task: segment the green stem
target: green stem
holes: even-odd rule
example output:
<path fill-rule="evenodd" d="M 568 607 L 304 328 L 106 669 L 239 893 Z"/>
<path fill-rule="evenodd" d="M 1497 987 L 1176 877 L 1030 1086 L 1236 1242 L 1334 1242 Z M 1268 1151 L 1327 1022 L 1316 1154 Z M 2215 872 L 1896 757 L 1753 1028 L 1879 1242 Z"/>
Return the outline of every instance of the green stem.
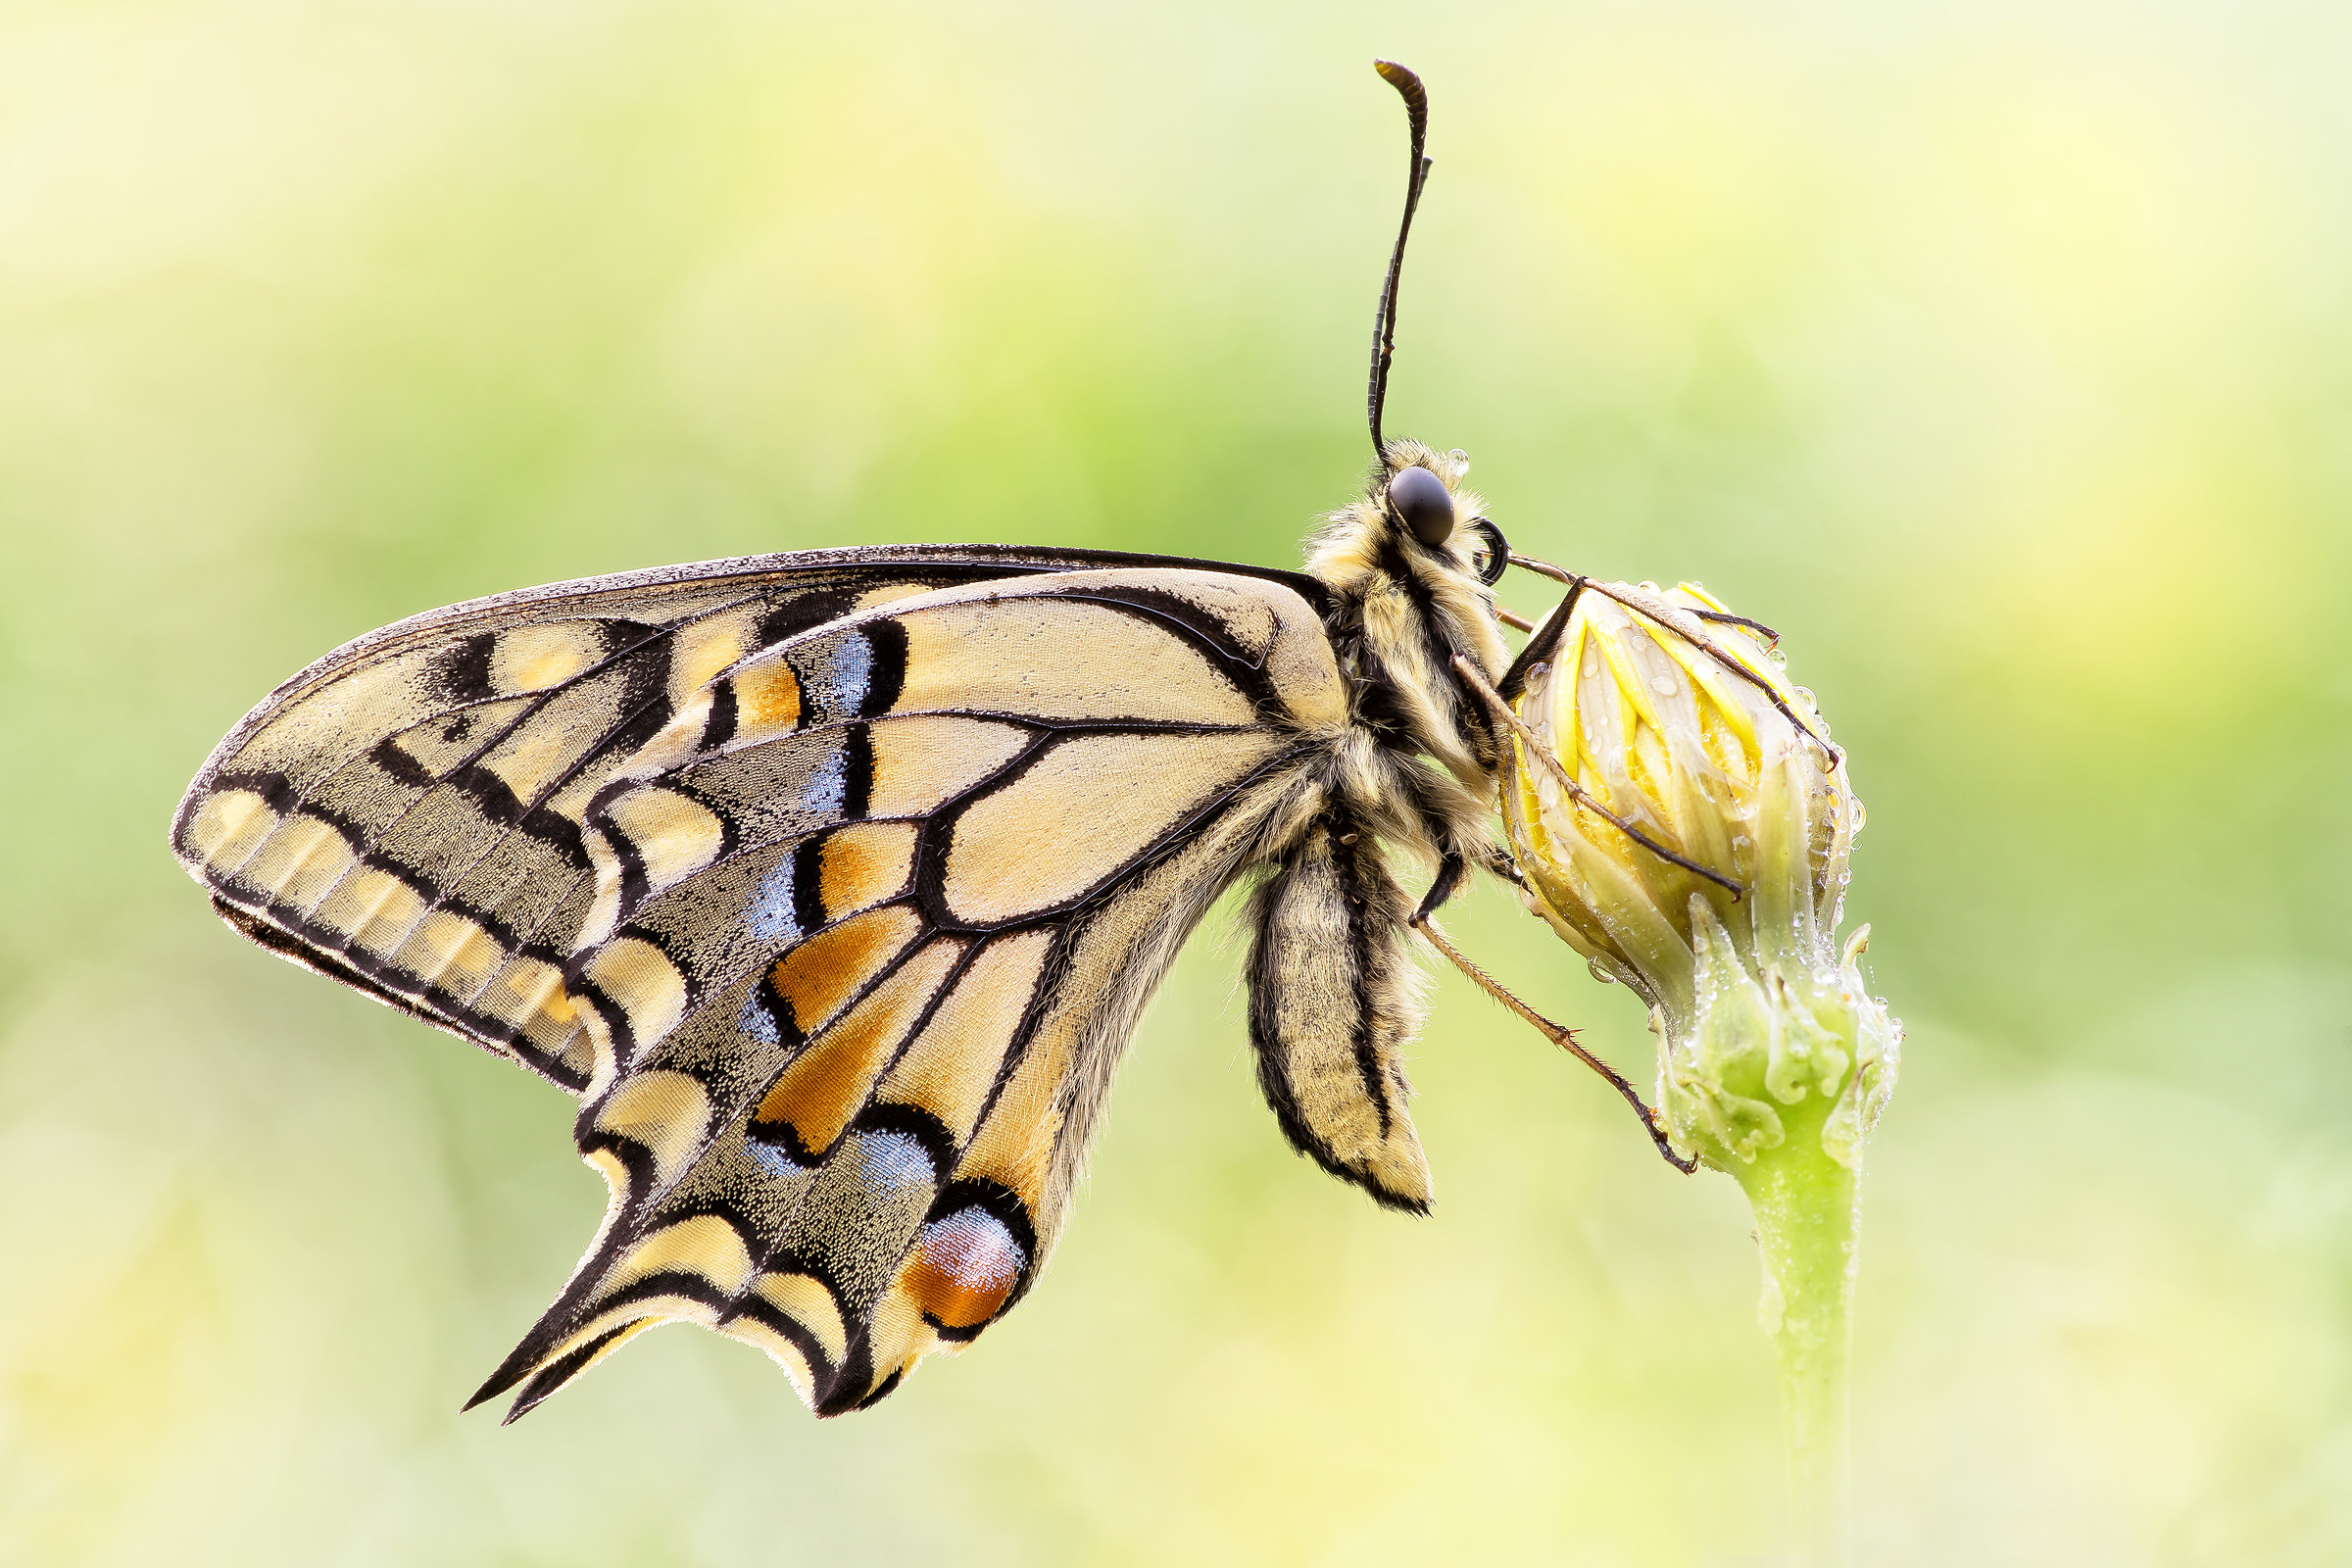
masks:
<path fill-rule="evenodd" d="M 1766 1275 L 1760 1320 L 1777 1349 L 1792 1500 L 1803 1561 L 1813 1568 L 1846 1568 L 1850 1560 L 1850 1454 L 1847 1379 L 1858 1210 L 1857 1174 L 1825 1152 L 1820 1132 L 1830 1106 L 1817 1095 L 1781 1110 L 1787 1136 L 1777 1147 L 1757 1152 L 1754 1162 L 1730 1165 L 1751 1202 Z"/>

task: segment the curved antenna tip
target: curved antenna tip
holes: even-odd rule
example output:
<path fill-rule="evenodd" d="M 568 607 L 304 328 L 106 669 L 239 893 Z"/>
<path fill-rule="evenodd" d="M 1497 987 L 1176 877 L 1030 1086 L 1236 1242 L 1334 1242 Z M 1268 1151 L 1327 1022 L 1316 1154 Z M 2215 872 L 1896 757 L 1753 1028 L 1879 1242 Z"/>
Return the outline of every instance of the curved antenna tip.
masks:
<path fill-rule="evenodd" d="M 1397 91 L 1406 104 L 1409 116 L 1417 126 L 1424 124 L 1429 103 L 1426 90 L 1418 74 L 1405 66 L 1392 61 L 1376 60 L 1374 64 L 1377 74 Z"/>
<path fill-rule="evenodd" d="M 1385 463 L 1389 453 L 1382 429 L 1389 369 L 1394 353 L 1396 297 L 1402 260 L 1413 216 L 1431 164 L 1424 153 L 1430 106 L 1426 90 L 1416 73 L 1396 62 L 1375 59 L 1376 73 L 1397 91 L 1407 110 L 1410 150 L 1406 194 L 1398 231 L 1377 307 L 1367 400 L 1368 423 L 1377 461 Z"/>

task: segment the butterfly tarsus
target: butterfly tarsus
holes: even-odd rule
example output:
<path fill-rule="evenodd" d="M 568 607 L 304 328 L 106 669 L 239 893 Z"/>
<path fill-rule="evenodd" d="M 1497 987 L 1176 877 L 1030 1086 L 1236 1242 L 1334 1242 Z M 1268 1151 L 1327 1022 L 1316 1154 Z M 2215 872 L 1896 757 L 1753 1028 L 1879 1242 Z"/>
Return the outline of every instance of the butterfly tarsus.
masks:
<path fill-rule="evenodd" d="M 1490 843 L 1484 846 L 1483 859 L 1486 867 L 1489 871 L 1517 887 L 1525 888 L 1527 883 L 1515 860 L 1507 851 L 1500 847 Z"/>
<path fill-rule="evenodd" d="M 1688 1175 L 1698 1165 L 1695 1156 L 1685 1156 L 1676 1151 L 1659 1115 L 1648 1106 L 1629 1081 L 1578 1042 L 1572 1029 L 1554 1022 L 1530 1007 L 1454 946 L 1430 915 L 1417 913 L 1410 923 L 1441 954 L 1475 984 L 1560 1048 L 1565 1049 L 1607 1081 L 1635 1110 L 1664 1159 Z"/>
<path fill-rule="evenodd" d="M 1456 670 L 1487 707 L 1494 719 L 1516 735 L 1526 753 L 1542 764 L 1574 803 L 1602 818 L 1651 854 L 1727 889 L 1736 901 L 1746 892 L 1740 883 L 1693 860 L 1657 842 L 1623 817 L 1607 809 L 1568 774 L 1563 766 L 1515 714 L 1501 696 L 1469 661 L 1457 655 L 1452 662 Z"/>
<path fill-rule="evenodd" d="M 1722 612 L 1693 609 L 1690 612 L 1695 618 L 1714 623 L 1736 625 L 1761 635 L 1768 647 L 1777 647 L 1781 639 L 1777 630 L 1757 620 Z"/>

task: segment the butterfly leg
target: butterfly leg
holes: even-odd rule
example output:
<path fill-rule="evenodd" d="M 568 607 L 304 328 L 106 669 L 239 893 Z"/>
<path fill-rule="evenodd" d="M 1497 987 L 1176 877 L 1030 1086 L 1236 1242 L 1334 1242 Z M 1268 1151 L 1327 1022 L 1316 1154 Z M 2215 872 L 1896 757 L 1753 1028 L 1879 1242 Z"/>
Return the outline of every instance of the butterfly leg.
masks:
<path fill-rule="evenodd" d="M 1449 851 L 1443 856 L 1436 879 L 1407 923 L 1418 927 L 1458 891 L 1467 873 L 1467 861 L 1461 854 Z"/>
<path fill-rule="evenodd" d="M 1576 1040 L 1573 1030 L 1552 1021 L 1534 1010 L 1456 948 L 1430 916 L 1416 915 L 1412 924 L 1431 945 L 1489 995 L 1604 1078 L 1635 1109 L 1664 1159 L 1687 1174 L 1696 1169 L 1697 1159 L 1677 1153 L 1659 1116 L 1643 1101 L 1635 1086 Z"/>

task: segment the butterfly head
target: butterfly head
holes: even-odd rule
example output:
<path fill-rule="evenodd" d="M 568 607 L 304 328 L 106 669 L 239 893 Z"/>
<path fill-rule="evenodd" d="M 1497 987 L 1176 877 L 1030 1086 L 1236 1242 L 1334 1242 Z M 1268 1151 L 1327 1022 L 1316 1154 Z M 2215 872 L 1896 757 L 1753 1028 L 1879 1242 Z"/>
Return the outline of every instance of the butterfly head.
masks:
<path fill-rule="evenodd" d="M 1509 556 L 1500 534 L 1483 515 L 1483 500 L 1467 486 L 1467 458 L 1405 439 L 1391 439 L 1355 501 L 1330 514 L 1308 546 L 1306 567 L 1331 595 L 1325 620 L 1335 650 L 1363 702 L 1413 749 L 1436 759 L 1483 802 L 1495 760 L 1493 738 L 1456 696 L 1451 658 L 1466 657 L 1493 680 L 1509 664 L 1492 585 Z"/>
<path fill-rule="evenodd" d="M 1415 577 L 1435 584 L 1449 579 L 1469 579 L 1459 585 L 1484 599 L 1508 561 L 1508 546 L 1498 528 L 1484 515 L 1484 500 L 1466 484 L 1469 457 L 1459 449 L 1443 453 L 1408 438 L 1389 440 L 1382 459 L 1367 473 L 1363 498 L 1329 515 L 1310 549 L 1310 570 L 1329 581 L 1336 572 L 1352 576 L 1351 567 L 1375 567 L 1396 581 Z"/>

